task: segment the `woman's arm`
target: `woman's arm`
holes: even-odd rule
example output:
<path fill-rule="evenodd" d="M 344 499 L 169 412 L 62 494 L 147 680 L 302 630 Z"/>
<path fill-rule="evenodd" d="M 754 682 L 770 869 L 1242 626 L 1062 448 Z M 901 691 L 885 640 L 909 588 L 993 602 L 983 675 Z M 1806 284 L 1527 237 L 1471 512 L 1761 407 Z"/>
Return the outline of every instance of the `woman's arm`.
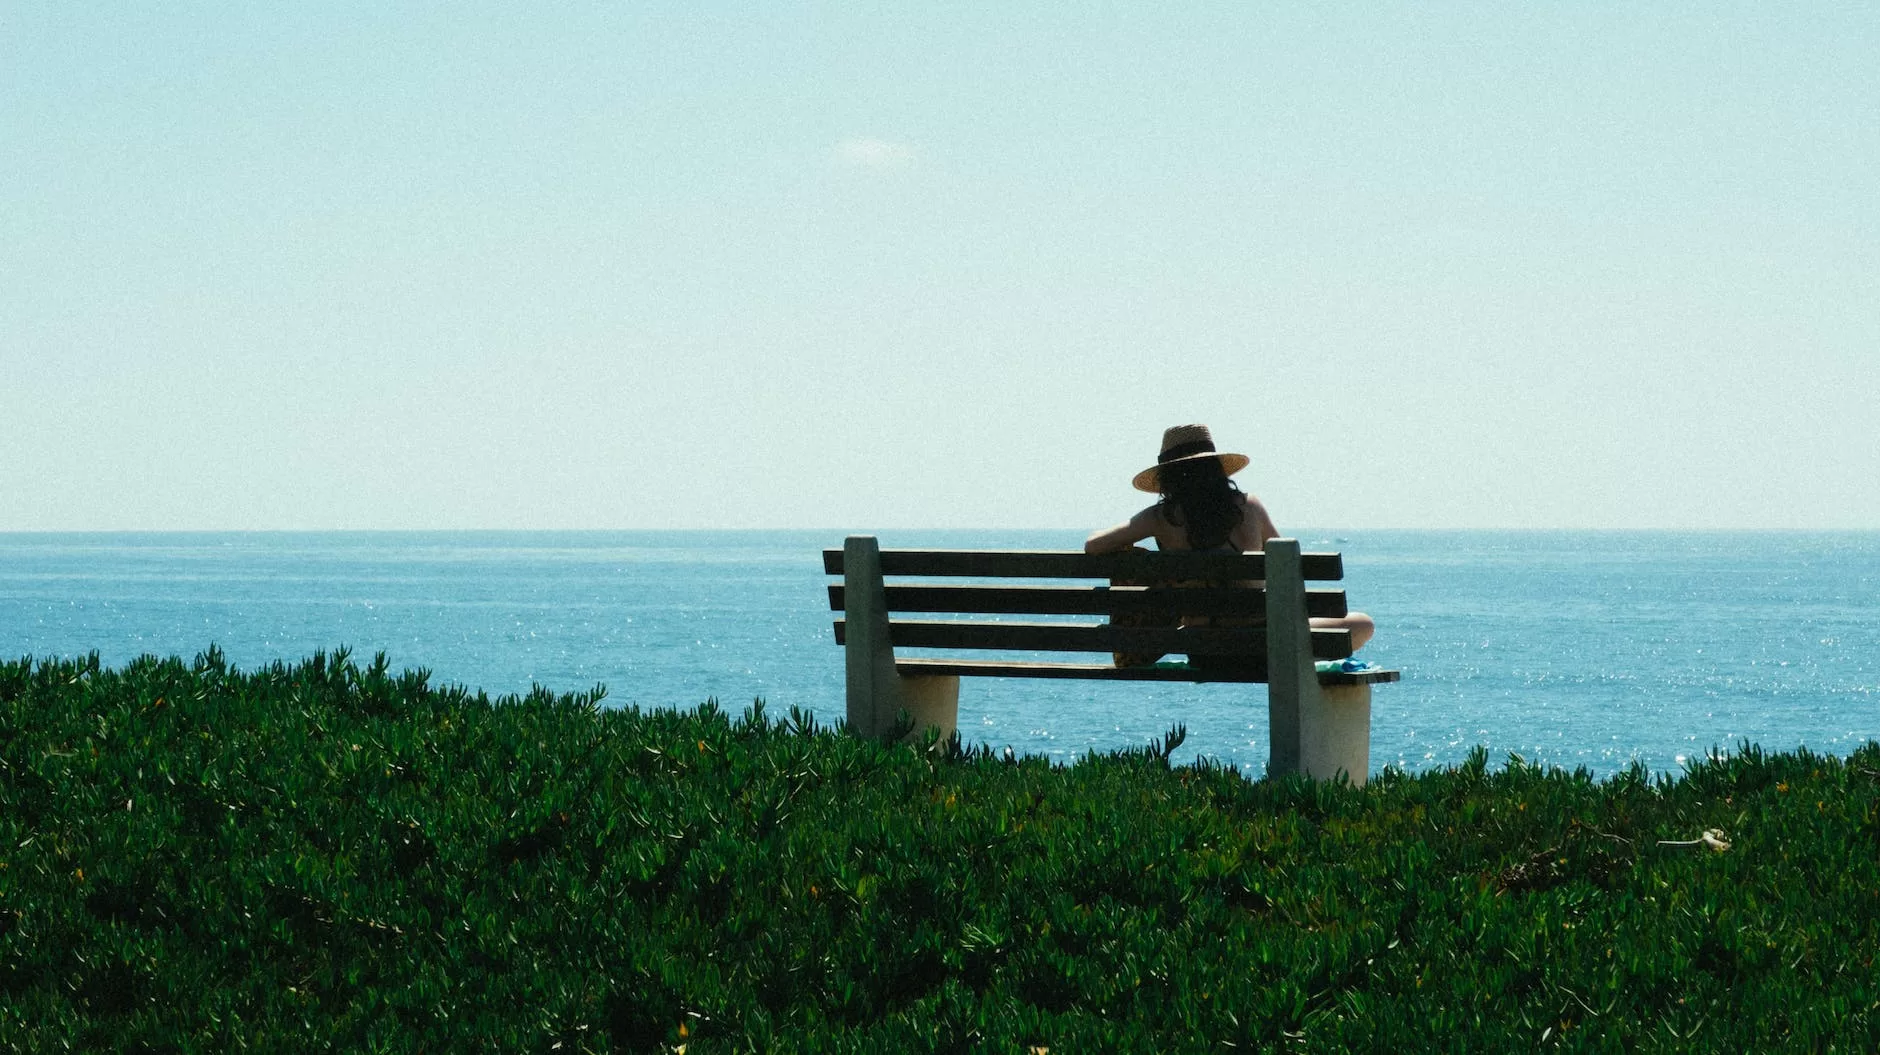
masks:
<path fill-rule="evenodd" d="M 1150 506 L 1133 516 L 1128 522 L 1093 533 L 1086 541 L 1084 551 L 1089 554 L 1112 552 L 1128 549 L 1137 542 L 1154 536 L 1159 513 L 1157 506 Z"/>

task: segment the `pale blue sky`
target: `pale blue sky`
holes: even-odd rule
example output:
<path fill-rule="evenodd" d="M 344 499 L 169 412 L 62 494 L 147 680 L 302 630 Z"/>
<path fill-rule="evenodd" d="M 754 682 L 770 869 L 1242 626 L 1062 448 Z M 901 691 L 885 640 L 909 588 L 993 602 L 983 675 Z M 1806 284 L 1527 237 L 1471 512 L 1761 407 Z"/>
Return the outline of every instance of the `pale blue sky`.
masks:
<path fill-rule="evenodd" d="M 1138 505 L 1127 479 L 1153 458 L 1163 426 L 1197 419 L 1254 460 L 1241 482 L 1264 498 L 1282 527 L 1880 527 L 1880 6 L 1747 4 L 1075 5 L 400 4 L 0 3 L 0 529 L 1099 526 Z"/>

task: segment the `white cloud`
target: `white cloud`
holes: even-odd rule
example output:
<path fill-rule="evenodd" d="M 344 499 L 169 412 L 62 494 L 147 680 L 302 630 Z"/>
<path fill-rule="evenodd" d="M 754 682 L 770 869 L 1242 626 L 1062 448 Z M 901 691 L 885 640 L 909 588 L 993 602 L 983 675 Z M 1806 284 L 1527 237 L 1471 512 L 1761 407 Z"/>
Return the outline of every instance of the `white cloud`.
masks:
<path fill-rule="evenodd" d="M 879 169 L 905 167 L 913 161 L 915 154 L 913 147 L 909 144 L 874 138 L 849 138 L 837 144 L 833 151 L 833 158 L 838 164 Z"/>

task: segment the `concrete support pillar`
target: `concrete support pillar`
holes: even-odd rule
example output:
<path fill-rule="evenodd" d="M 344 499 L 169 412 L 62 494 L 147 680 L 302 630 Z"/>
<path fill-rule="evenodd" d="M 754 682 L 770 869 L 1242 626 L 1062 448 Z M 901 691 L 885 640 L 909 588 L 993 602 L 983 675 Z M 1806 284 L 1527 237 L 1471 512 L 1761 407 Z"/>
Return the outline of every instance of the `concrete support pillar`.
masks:
<path fill-rule="evenodd" d="M 1299 541 L 1276 538 L 1265 543 L 1269 677 L 1270 753 L 1268 775 L 1279 776 L 1302 773 L 1316 779 L 1332 779 L 1342 771 L 1353 784 L 1363 784 L 1368 774 L 1370 738 L 1370 685 L 1320 686 L 1312 651 L 1310 620 L 1306 607 Z"/>
<path fill-rule="evenodd" d="M 1300 730 L 1301 771 L 1316 779 L 1332 779 L 1342 772 L 1353 785 L 1364 785 L 1368 774 L 1370 745 L 1371 686 L 1367 684 L 1321 686 L 1319 706 L 1302 711 Z"/>
<path fill-rule="evenodd" d="M 909 739 L 920 740 L 928 728 L 937 728 L 943 741 L 957 732 L 959 689 L 960 677 L 952 675 L 900 677 L 903 704 L 914 724 Z M 893 716 L 889 716 L 888 723 L 892 726 Z"/>
<path fill-rule="evenodd" d="M 844 541 L 844 567 L 846 643 L 847 726 L 854 735 L 881 739 L 894 729 L 899 713 L 905 709 L 915 724 L 911 737 L 919 738 L 929 726 L 939 728 L 944 739 L 957 730 L 959 677 L 953 676 L 900 677 L 895 668 L 878 541 L 873 536 L 852 536 Z"/>
<path fill-rule="evenodd" d="M 1264 547 L 1268 645 L 1270 750 L 1268 776 L 1278 777 L 1303 772 L 1301 733 L 1303 714 L 1318 708 L 1320 690 L 1311 649 L 1309 618 L 1306 611 L 1299 541 L 1288 538 L 1267 539 Z"/>

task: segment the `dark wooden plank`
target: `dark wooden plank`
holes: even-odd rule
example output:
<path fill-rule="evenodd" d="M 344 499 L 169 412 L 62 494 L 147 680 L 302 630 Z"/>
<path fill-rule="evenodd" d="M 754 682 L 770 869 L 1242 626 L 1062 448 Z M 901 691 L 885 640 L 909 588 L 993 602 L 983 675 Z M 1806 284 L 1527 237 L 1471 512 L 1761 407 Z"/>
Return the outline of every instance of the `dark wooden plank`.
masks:
<path fill-rule="evenodd" d="M 1256 580 L 1264 578 L 1264 555 L 1259 553 L 1231 554 L 1184 552 L 1125 552 L 1092 555 L 1070 551 L 881 550 L 883 574 L 1001 578 L 1114 578 L 1145 581 L 1173 579 Z M 1302 577 L 1316 582 L 1342 579 L 1342 557 L 1336 553 L 1306 553 L 1302 555 Z M 842 550 L 824 550 L 824 566 L 827 574 L 842 574 Z"/>
<path fill-rule="evenodd" d="M 941 675 L 1167 682 L 1263 683 L 1267 678 L 1263 670 L 1204 672 L 1184 667 L 1160 667 L 1150 666 L 1119 668 L 1106 664 L 1049 663 L 1043 662 L 932 659 L 897 660 L 896 671 L 905 676 Z"/>
<path fill-rule="evenodd" d="M 1263 656 L 1266 645 L 1264 628 L 1129 627 L 1099 624 L 949 621 L 925 622 L 897 621 L 889 623 L 890 642 L 897 647 L 984 649 L 1032 651 L 1152 652 L 1242 656 Z M 1342 629 L 1313 629 L 1311 635 L 1315 658 L 1336 659 L 1351 656 L 1350 632 Z M 836 643 L 846 643 L 846 622 L 835 620 Z"/>
<path fill-rule="evenodd" d="M 1397 682 L 1401 680 L 1401 672 L 1395 670 L 1373 669 L 1364 671 L 1348 672 L 1340 671 L 1320 672 L 1317 677 L 1321 685 L 1342 685 L 1371 684 Z"/>
<path fill-rule="evenodd" d="M 1145 587 L 1067 586 L 913 585 L 886 586 L 889 611 L 988 614 L 1114 615 L 1121 613 L 1163 612 L 1194 616 L 1248 615 L 1263 616 L 1265 608 L 1264 590 L 1246 587 L 1157 588 Z M 1309 616 L 1338 617 L 1347 613 L 1344 591 L 1334 588 L 1317 588 L 1306 591 Z M 844 585 L 836 584 L 827 587 L 832 610 L 845 611 Z"/>
<path fill-rule="evenodd" d="M 1046 663 L 1039 662 L 926 659 L 896 661 L 897 672 L 909 676 L 939 675 L 1176 682 L 1258 683 L 1266 680 L 1264 672 L 1217 672 L 1196 670 L 1185 666 L 1153 666 L 1122 668 L 1098 664 Z M 1321 685 L 1373 684 L 1400 681 L 1400 672 L 1393 670 L 1369 670 L 1358 672 L 1328 672 L 1318 674 Z"/>

